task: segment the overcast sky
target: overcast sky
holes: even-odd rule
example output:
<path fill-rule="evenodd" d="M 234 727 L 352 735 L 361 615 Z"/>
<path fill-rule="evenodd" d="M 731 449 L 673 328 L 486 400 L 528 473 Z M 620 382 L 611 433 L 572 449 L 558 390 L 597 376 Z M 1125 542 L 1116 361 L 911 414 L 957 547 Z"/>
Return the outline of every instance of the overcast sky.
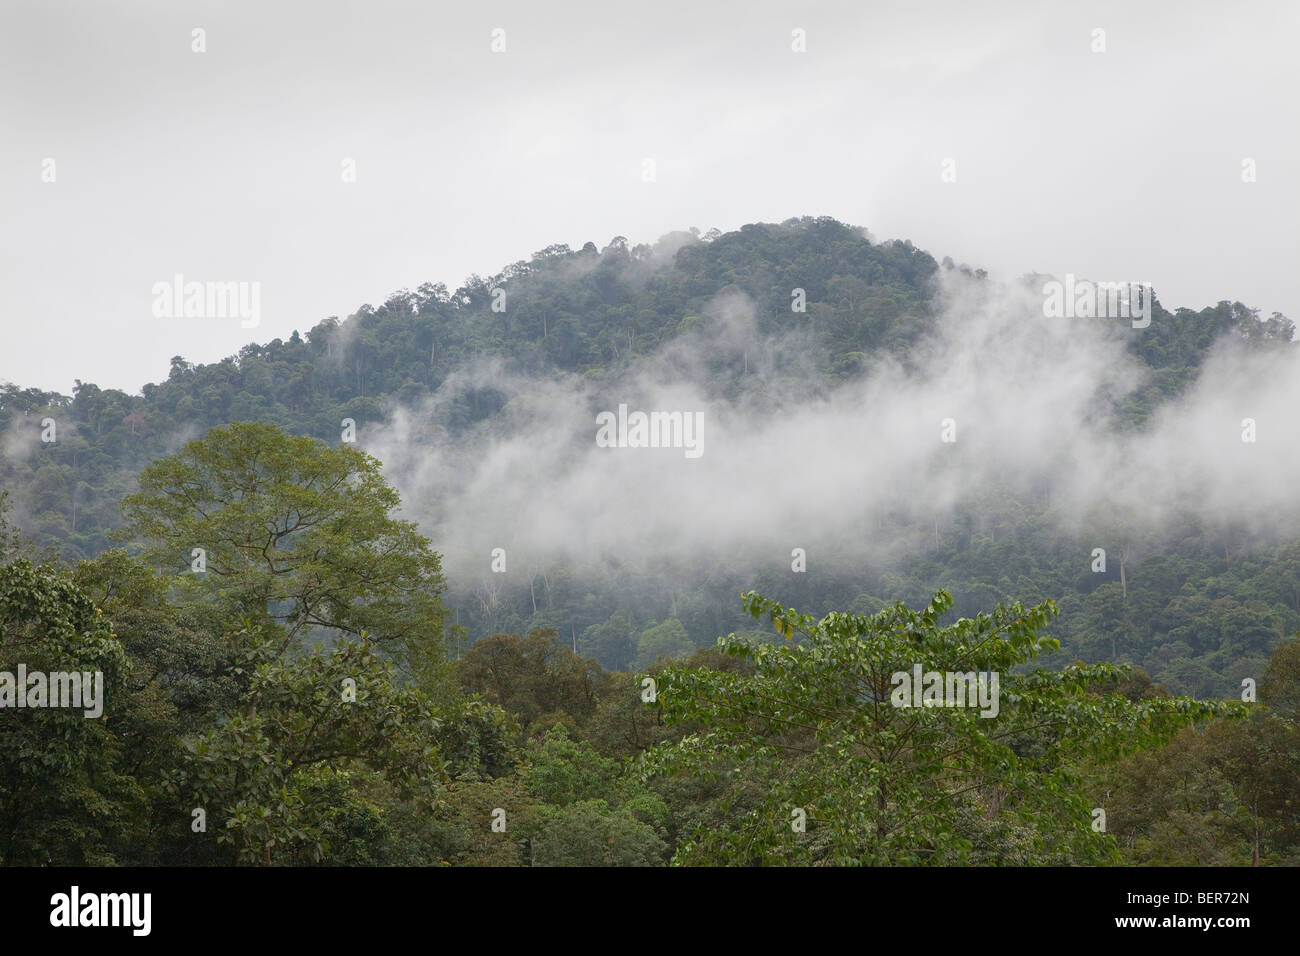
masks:
<path fill-rule="evenodd" d="M 592 3 L 238 2 L 0 0 L 0 379 L 70 393 L 75 378 L 132 391 L 166 376 L 171 355 L 205 363 L 383 299 L 399 288 L 489 274 L 552 243 L 650 242 L 667 232 L 825 214 L 1007 277 L 1033 271 L 1153 283 L 1165 307 L 1202 307 L 1226 298 L 1300 321 L 1300 162 L 1295 94 L 1300 87 L 1298 2 L 1037 3 L 725 2 Z M 187 280 L 260 282 L 261 324 L 245 329 L 238 318 L 155 318 L 153 286 L 180 272 Z M 206 53 L 193 52 L 193 29 L 205 29 Z M 806 31 L 806 53 L 792 51 L 793 30 Z M 504 29 L 505 52 L 492 53 L 493 29 Z M 956 182 L 942 181 L 943 160 L 955 160 Z M 343 160 L 355 160 L 356 182 L 343 182 Z M 655 182 L 643 181 L 644 160 L 655 161 Z M 1242 182 L 1248 158 L 1258 181 Z"/>

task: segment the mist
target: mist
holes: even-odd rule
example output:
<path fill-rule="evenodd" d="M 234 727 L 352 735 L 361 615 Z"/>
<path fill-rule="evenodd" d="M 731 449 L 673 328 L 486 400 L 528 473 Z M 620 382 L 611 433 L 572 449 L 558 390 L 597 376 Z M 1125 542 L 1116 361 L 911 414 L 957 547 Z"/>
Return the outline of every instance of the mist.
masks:
<path fill-rule="evenodd" d="M 1114 538 L 1155 541 L 1174 516 L 1267 538 L 1298 526 L 1300 498 L 1293 489 L 1300 459 L 1293 413 L 1300 405 L 1300 354 L 1293 348 L 1263 351 L 1226 339 L 1216 345 L 1196 382 L 1178 399 L 1158 409 L 1136 431 L 1119 426 L 1114 411 L 1149 384 L 1147 370 L 1125 350 L 1125 337 L 1146 331 L 1096 318 L 1045 318 L 1041 278 L 997 282 L 945 268 L 936 275 L 936 331 L 908 353 L 906 366 L 886 356 L 868 357 L 865 374 L 828 391 L 813 374 L 802 333 L 766 337 L 756 331 L 754 304 L 741 293 L 726 289 L 712 301 L 700 326 L 605 379 L 519 376 L 499 363 L 481 363 L 450 377 L 426 403 L 393 409 L 390 425 L 369 425 L 358 438 L 402 493 L 405 511 L 441 551 L 452 586 L 487 576 L 494 548 L 504 549 L 508 570 L 544 568 L 558 563 L 605 564 L 640 570 L 715 561 L 743 569 L 788 562 L 793 548 L 805 548 L 811 572 L 821 565 L 886 564 L 942 535 L 954 510 L 1003 501 L 1008 493 L 1042 504 L 1061 532 L 1112 547 Z M 628 409 L 701 414 L 703 454 L 688 458 L 681 448 L 596 447 L 597 414 Z M 503 410 L 455 439 L 438 425 L 440 411 L 466 391 L 494 387 L 509 398 Z M 1254 420 L 1255 441 L 1243 441 L 1244 419 Z M 1177 322 L 1179 316 L 1158 311 L 1156 321 Z"/>

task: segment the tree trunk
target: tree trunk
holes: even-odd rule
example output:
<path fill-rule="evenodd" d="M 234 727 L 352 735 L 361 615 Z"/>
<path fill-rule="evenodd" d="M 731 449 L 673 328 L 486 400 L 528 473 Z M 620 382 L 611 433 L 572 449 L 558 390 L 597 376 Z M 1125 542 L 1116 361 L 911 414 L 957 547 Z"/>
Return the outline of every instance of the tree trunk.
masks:
<path fill-rule="evenodd" d="M 1256 795 L 1253 806 L 1254 828 L 1252 867 L 1258 867 L 1260 864 L 1260 840 L 1259 827 L 1258 804 L 1258 796 Z"/>

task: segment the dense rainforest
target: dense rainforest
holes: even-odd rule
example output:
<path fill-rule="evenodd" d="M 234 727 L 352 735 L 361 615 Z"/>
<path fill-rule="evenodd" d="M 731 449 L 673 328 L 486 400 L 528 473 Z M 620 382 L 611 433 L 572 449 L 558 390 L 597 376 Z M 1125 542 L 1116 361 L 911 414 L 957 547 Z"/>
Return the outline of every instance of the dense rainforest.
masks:
<path fill-rule="evenodd" d="M 697 392 L 732 407 L 776 408 L 784 393 L 824 402 L 881 372 L 921 374 L 946 314 L 945 275 L 980 297 L 987 274 L 822 217 L 723 233 L 674 232 L 652 245 L 555 246 L 455 290 L 431 283 L 205 366 L 174 357 L 167 379 L 133 395 L 79 381 L 71 396 L 1 384 L 0 669 L 45 660 L 105 674 L 105 721 L 52 711 L 5 711 L 0 729 L 0 860 L 8 864 L 660 865 L 668 862 L 747 864 L 1294 864 L 1300 862 L 1300 538 L 1172 510 L 1154 529 L 1109 508 L 1089 527 L 1063 524 L 1050 491 L 992 482 L 932 515 L 883 509 L 872 527 L 896 546 L 794 575 L 786 553 L 618 562 L 559 550 L 509 574 L 467 573 L 421 480 L 389 455 L 395 421 L 406 445 L 481 453 L 528 413 L 529 383 L 575 382 L 605 408 L 664 357 L 689 366 Z M 1098 415 L 1115 435 L 1140 434 L 1193 389 L 1222 342 L 1258 355 L 1290 355 L 1294 325 L 1231 301 L 1168 313 L 1156 299 L 1140 336 L 1116 321 L 1099 330 L 1142 371 L 1141 385 L 1098 401 Z M 1002 671 L 1004 703 L 997 717 L 887 708 L 889 675 L 919 662 L 932 669 Z M 1110 564 L 1091 557 L 1102 525 Z M 539 479 L 534 509 L 546 510 L 548 488 Z"/>

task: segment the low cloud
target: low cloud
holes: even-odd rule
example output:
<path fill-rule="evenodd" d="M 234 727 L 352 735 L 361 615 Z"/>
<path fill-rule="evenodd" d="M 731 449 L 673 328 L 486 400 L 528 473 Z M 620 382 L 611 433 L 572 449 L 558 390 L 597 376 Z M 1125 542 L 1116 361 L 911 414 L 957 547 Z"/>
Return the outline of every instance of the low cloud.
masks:
<path fill-rule="evenodd" d="M 732 567 L 769 564 L 799 546 L 839 561 L 887 561 L 949 523 L 955 508 L 1003 508 L 1011 491 L 1017 500 L 1043 504 L 1064 531 L 1103 534 L 1102 518 L 1128 536 L 1156 535 L 1176 514 L 1263 535 L 1296 528 L 1300 510 L 1294 484 L 1300 461 L 1294 416 L 1300 407 L 1300 349 L 1252 350 L 1231 341 L 1217 345 L 1191 389 L 1134 429 L 1123 428 L 1115 411 L 1150 385 L 1150 372 L 1126 350 L 1126 336 L 1145 334 L 1125 323 L 1044 317 L 1041 288 L 1031 283 L 980 281 L 948 269 L 938 275 L 936 332 L 908 352 L 906 363 L 876 355 L 863 376 L 832 390 L 821 384 L 803 333 L 763 338 L 756 330 L 753 303 L 739 291 L 723 290 L 696 326 L 612 381 L 561 375 L 541 379 L 518 376 L 499 363 L 483 363 L 451 376 L 428 402 L 396 410 L 390 425 L 366 428 L 362 446 L 380 458 L 403 495 L 406 511 L 444 554 L 452 582 L 481 578 L 493 548 L 505 548 L 512 566 L 541 567 L 560 562 L 640 568 L 724 560 Z M 700 412 L 705 426 L 705 454 L 692 460 L 673 448 L 598 448 L 596 415 L 621 403 L 634 410 Z M 502 412 L 455 438 L 440 424 L 455 397 L 485 387 L 499 390 L 509 398 Z M 1242 442 L 1244 418 L 1256 422 L 1256 441 Z"/>

